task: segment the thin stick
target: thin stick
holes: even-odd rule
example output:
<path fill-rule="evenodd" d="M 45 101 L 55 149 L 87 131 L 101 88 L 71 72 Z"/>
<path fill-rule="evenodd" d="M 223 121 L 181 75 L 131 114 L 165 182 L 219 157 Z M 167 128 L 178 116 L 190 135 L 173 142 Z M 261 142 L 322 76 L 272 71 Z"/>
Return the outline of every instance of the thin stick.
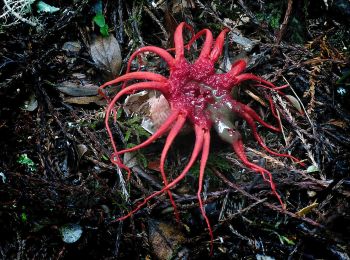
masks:
<path fill-rule="evenodd" d="M 276 47 L 275 45 L 274 52 L 276 49 L 277 45 L 279 45 L 285 32 L 290 16 L 292 9 L 293 0 L 288 0 L 288 4 L 287 9 L 285 14 L 284 19 L 280 27 L 280 29 L 277 35 L 276 42 L 275 40 Z"/>
<path fill-rule="evenodd" d="M 309 218 L 305 217 L 301 217 L 287 210 L 281 208 L 272 204 L 267 202 L 263 202 L 263 206 L 264 205 L 273 210 L 278 212 L 289 216 L 293 218 L 301 220 L 313 226 L 319 227 L 320 228 L 324 228 L 324 226 Z M 215 174 L 229 186 L 234 189 L 238 191 L 245 196 L 257 202 L 261 200 L 260 199 L 253 195 L 252 195 L 241 188 L 237 185 L 228 180 L 223 174 L 214 168 L 211 168 Z"/>

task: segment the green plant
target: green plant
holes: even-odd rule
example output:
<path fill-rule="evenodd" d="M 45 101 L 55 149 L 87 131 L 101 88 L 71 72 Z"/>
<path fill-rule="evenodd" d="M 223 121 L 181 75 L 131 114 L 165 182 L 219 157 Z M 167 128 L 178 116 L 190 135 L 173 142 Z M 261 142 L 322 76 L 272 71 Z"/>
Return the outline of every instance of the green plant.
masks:
<path fill-rule="evenodd" d="M 123 124 L 127 130 L 124 137 L 125 141 L 127 144 L 127 148 L 130 148 L 136 145 L 134 144 L 129 142 L 129 140 L 132 138 L 130 137 L 135 137 L 139 143 L 142 137 L 149 137 L 149 133 L 145 130 L 142 127 L 140 123 L 141 122 L 141 118 L 138 116 L 134 116 L 134 117 L 127 120 L 123 123 Z"/>
<path fill-rule="evenodd" d="M 96 24 L 97 25 L 99 26 L 101 35 L 104 37 L 107 37 L 109 35 L 108 30 L 109 28 L 107 23 L 106 23 L 104 15 L 102 13 L 98 13 L 94 16 L 93 20 Z"/>
<path fill-rule="evenodd" d="M 24 223 L 26 223 L 28 219 L 27 214 L 24 212 L 22 212 L 21 215 L 21 221 Z"/>
<path fill-rule="evenodd" d="M 24 154 L 20 155 L 17 161 L 18 163 L 26 166 L 31 172 L 36 171 L 36 164 L 26 155 L 28 154 Z"/>
<path fill-rule="evenodd" d="M 275 29 L 275 30 L 279 28 L 282 14 L 282 9 L 283 3 L 279 2 L 275 2 L 277 3 L 272 3 L 267 5 L 267 9 L 265 12 L 261 13 L 257 13 L 256 16 L 259 21 L 264 21 L 268 23 L 271 28 Z"/>
<path fill-rule="evenodd" d="M 102 1 L 98 1 L 95 5 L 94 7 L 95 15 L 93 18 L 93 20 L 100 29 L 100 32 L 103 37 L 107 37 L 109 35 L 108 31 L 109 27 L 107 23 L 103 14 L 102 7 Z"/>

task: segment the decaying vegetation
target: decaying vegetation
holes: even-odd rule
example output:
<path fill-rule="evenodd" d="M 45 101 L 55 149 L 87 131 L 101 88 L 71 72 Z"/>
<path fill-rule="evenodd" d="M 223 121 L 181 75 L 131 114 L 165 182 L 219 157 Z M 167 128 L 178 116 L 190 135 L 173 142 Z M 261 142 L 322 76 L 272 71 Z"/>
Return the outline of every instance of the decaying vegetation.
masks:
<path fill-rule="evenodd" d="M 168 197 L 162 196 L 153 200 L 130 219 L 120 223 L 114 220 L 130 211 L 146 196 L 163 187 L 159 171 L 159 158 L 164 142 L 162 138 L 144 150 L 123 156 L 124 162 L 132 171 L 131 177 L 110 163 L 111 148 L 104 124 L 106 100 L 97 93 L 99 85 L 125 72 L 127 61 L 134 50 L 142 46 L 153 45 L 168 49 L 173 47 L 173 34 L 179 22 L 186 21 L 197 30 L 208 27 L 216 35 L 225 27 L 230 29 L 217 70 L 228 71 L 232 62 L 242 57 L 249 61 L 247 71 L 261 76 L 277 85 L 290 84 L 286 92 L 291 103 L 277 95 L 272 96 L 283 126 L 283 137 L 258 129 L 266 143 L 280 152 L 288 151 L 305 162 L 306 168 L 299 167 L 289 159 L 270 156 L 253 141 L 250 130 L 243 135 L 249 160 L 271 171 L 279 194 L 286 205 L 285 211 L 281 208 L 262 179 L 244 166 L 228 146 L 213 135 L 203 191 L 206 212 L 213 226 L 214 240 L 214 258 L 266 258 L 348 259 L 350 234 L 350 162 L 349 63 L 350 37 L 347 1 L 207 1 L 203 0 L 143 1 L 78 1 L 74 3 L 44 2 L 49 6 L 39 7 L 37 3 L 26 2 L 5 0 L 0 18 L 0 129 L 1 137 L 0 168 L 0 257 L 4 259 L 51 258 L 59 259 L 77 256 L 100 259 L 110 258 L 193 259 L 209 255 L 210 240 L 198 207 L 196 195 L 199 165 L 194 165 L 185 180 L 173 190 L 173 197 L 181 216 L 181 223 L 176 223 Z M 143 126 L 152 119 L 149 100 L 158 97 L 148 94 L 129 97 L 115 115 L 117 119 L 112 128 L 118 147 L 132 147 L 150 136 Z M 174 179 L 187 163 L 195 139 L 193 132 L 185 130 L 177 139 L 168 156 L 166 167 L 170 179 Z M 232 94 L 252 107 L 268 122 L 272 119 L 265 93 L 246 86 Z M 148 55 L 142 58 L 142 64 L 147 66 L 147 70 L 168 73 L 166 66 L 157 56 Z M 200 39 L 194 46 L 193 56 L 198 55 L 202 45 Z M 238 117 L 236 121 L 237 128 L 247 128 Z M 121 87 L 117 85 L 108 90 L 112 95 Z M 139 65 L 135 61 L 131 68 L 136 71 Z"/>

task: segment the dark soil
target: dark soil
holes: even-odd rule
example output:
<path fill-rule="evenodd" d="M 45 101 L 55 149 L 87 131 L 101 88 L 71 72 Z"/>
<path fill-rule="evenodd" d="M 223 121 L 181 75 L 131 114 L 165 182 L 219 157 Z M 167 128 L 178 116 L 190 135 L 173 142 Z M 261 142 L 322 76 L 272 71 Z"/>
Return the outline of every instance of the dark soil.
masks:
<path fill-rule="evenodd" d="M 166 49 L 172 47 L 173 33 L 178 23 L 185 21 L 192 25 L 196 32 L 209 27 L 215 37 L 225 26 L 256 42 L 253 48 L 246 50 L 228 37 L 223 56 L 231 61 L 243 53 L 250 61 L 247 71 L 264 77 L 278 85 L 291 84 L 284 92 L 300 99 L 304 106 L 302 114 L 292 105 L 275 104 L 281 114 L 285 137 L 259 129 L 268 145 L 283 152 L 287 150 L 305 162 L 306 168 L 293 164 L 291 160 L 269 156 L 258 146 L 246 124 L 237 119 L 237 127 L 245 130 L 243 136 L 248 158 L 271 171 L 279 193 L 287 207 L 284 211 L 260 176 L 243 166 L 228 145 L 213 133 L 211 151 L 205 183 L 207 212 L 214 231 L 214 259 L 350 259 L 350 251 L 350 52 L 349 1 L 294 1 L 289 12 L 287 7 L 292 1 L 208 1 L 204 0 L 168 1 L 136 1 L 114 1 L 103 1 L 102 12 L 110 34 L 115 36 L 121 48 L 122 64 L 120 75 L 125 72 L 126 62 L 134 50 L 143 45 L 155 45 Z M 159 189 L 163 185 L 156 165 L 164 143 L 164 138 L 137 153 L 137 165 L 133 167 L 130 181 L 109 160 L 112 149 L 104 124 L 105 100 L 95 97 L 98 102 L 78 104 L 69 100 L 67 95 L 59 91 L 57 86 L 82 74 L 85 81 L 98 86 L 111 79 L 110 75 L 93 61 L 89 46 L 101 34 L 99 26 L 93 22 L 98 2 L 83 1 L 50 1 L 46 3 L 61 8 L 57 13 L 38 13 L 36 3 L 32 5 L 33 13 L 24 15 L 27 19 L 35 17 L 41 28 L 22 22 L 10 25 L 15 19 L 11 15 L 0 23 L 0 259 L 112 259 L 116 258 L 125 259 L 196 259 L 209 257 L 210 239 L 197 202 L 198 164 L 193 168 L 184 181 L 174 189 L 175 199 L 181 214 L 181 223 L 176 222 L 167 197 L 161 195 L 130 218 L 122 222 L 113 221 L 134 208 L 145 196 Z M 194 135 L 190 133 L 178 137 L 169 154 L 167 164 L 168 178 L 174 178 L 185 165 L 194 143 Z M 143 131 L 123 113 L 112 129 L 119 147 L 138 143 L 145 137 Z M 251 106 L 273 123 L 269 109 L 260 105 L 258 99 L 264 99 L 265 92 L 243 85 L 236 94 L 242 102 Z M 73 224 L 81 228 L 83 233 L 75 243 L 65 243 L 62 238 L 62 228 Z M 166 66 L 157 57 L 144 59 L 144 69 L 167 75 Z M 78 51 L 63 49 L 65 43 L 79 41 L 81 47 Z M 122 191 L 121 176 L 126 180 L 125 187 L 131 198 L 126 199 Z M 24 106 L 29 100 L 38 102 L 33 110 Z M 247 94 L 246 89 L 251 90 L 257 98 Z M 202 47 L 199 39 L 197 48 Z"/>

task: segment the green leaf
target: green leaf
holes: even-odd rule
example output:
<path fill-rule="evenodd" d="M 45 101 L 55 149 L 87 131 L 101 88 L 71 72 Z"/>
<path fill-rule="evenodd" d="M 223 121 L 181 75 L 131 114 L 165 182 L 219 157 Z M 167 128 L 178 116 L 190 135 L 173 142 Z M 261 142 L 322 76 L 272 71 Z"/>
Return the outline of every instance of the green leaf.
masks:
<path fill-rule="evenodd" d="M 21 215 L 21 221 L 25 223 L 26 221 L 27 223 L 27 217 L 26 213 L 23 212 Z"/>
<path fill-rule="evenodd" d="M 137 145 L 133 143 L 128 143 L 126 146 L 127 149 L 129 149 Z"/>
<path fill-rule="evenodd" d="M 61 9 L 50 5 L 49 5 L 42 1 L 39 1 L 37 4 L 37 8 L 38 12 L 41 12 L 52 13 L 56 12 L 60 10 Z"/>
<path fill-rule="evenodd" d="M 128 120 L 126 123 L 131 126 L 137 123 L 139 123 L 139 121 L 141 121 L 140 117 L 139 116 L 135 116 L 129 119 Z"/>
<path fill-rule="evenodd" d="M 295 245 L 295 242 L 289 239 L 285 236 L 281 235 L 279 235 L 279 237 L 281 244 L 284 244 L 285 241 L 288 245 L 293 245 L 291 246 Z"/>
<path fill-rule="evenodd" d="M 222 157 L 222 156 L 215 154 L 210 154 L 208 160 L 208 165 L 210 165 L 214 167 L 214 168 L 218 168 L 221 171 L 228 172 L 232 170 L 232 165 L 227 159 Z"/>
<path fill-rule="evenodd" d="M 100 32 L 103 37 L 107 37 L 109 34 L 108 30 L 109 28 L 107 24 L 103 25 L 105 26 L 100 27 Z"/>
<path fill-rule="evenodd" d="M 316 167 L 318 166 L 312 165 L 307 168 L 307 173 L 310 173 L 317 172 L 320 170 Z"/>
<path fill-rule="evenodd" d="M 288 95 L 284 95 L 284 97 L 286 97 L 290 102 L 292 106 L 293 104 L 293 107 L 297 109 L 299 113 L 303 114 L 303 109 L 300 104 L 300 103 L 297 98 L 293 97 L 295 96 Z"/>
<path fill-rule="evenodd" d="M 142 154 L 140 153 L 138 153 L 138 159 L 141 163 L 144 168 L 147 168 L 148 164 L 147 158 Z"/>
<path fill-rule="evenodd" d="M 17 162 L 28 167 L 30 171 L 34 171 L 36 170 L 36 166 L 34 162 L 26 155 L 28 154 L 23 154 L 18 158 Z"/>
<path fill-rule="evenodd" d="M 93 20 L 100 28 L 105 26 L 106 24 L 105 19 L 103 15 L 104 14 L 96 14 L 94 18 L 93 19 Z"/>
<path fill-rule="evenodd" d="M 131 135 L 132 130 L 130 129 L 128 129 L 126 133 L 124 138 L 125 142 L 129 142 L 128 141 Z"/>
<path fill-rule="evenodd" d="M 116 120 L 117 118 L 118 120 L 121 116 L 123 111 L 122 109 L 118 109 L 117 112 Z"/>

